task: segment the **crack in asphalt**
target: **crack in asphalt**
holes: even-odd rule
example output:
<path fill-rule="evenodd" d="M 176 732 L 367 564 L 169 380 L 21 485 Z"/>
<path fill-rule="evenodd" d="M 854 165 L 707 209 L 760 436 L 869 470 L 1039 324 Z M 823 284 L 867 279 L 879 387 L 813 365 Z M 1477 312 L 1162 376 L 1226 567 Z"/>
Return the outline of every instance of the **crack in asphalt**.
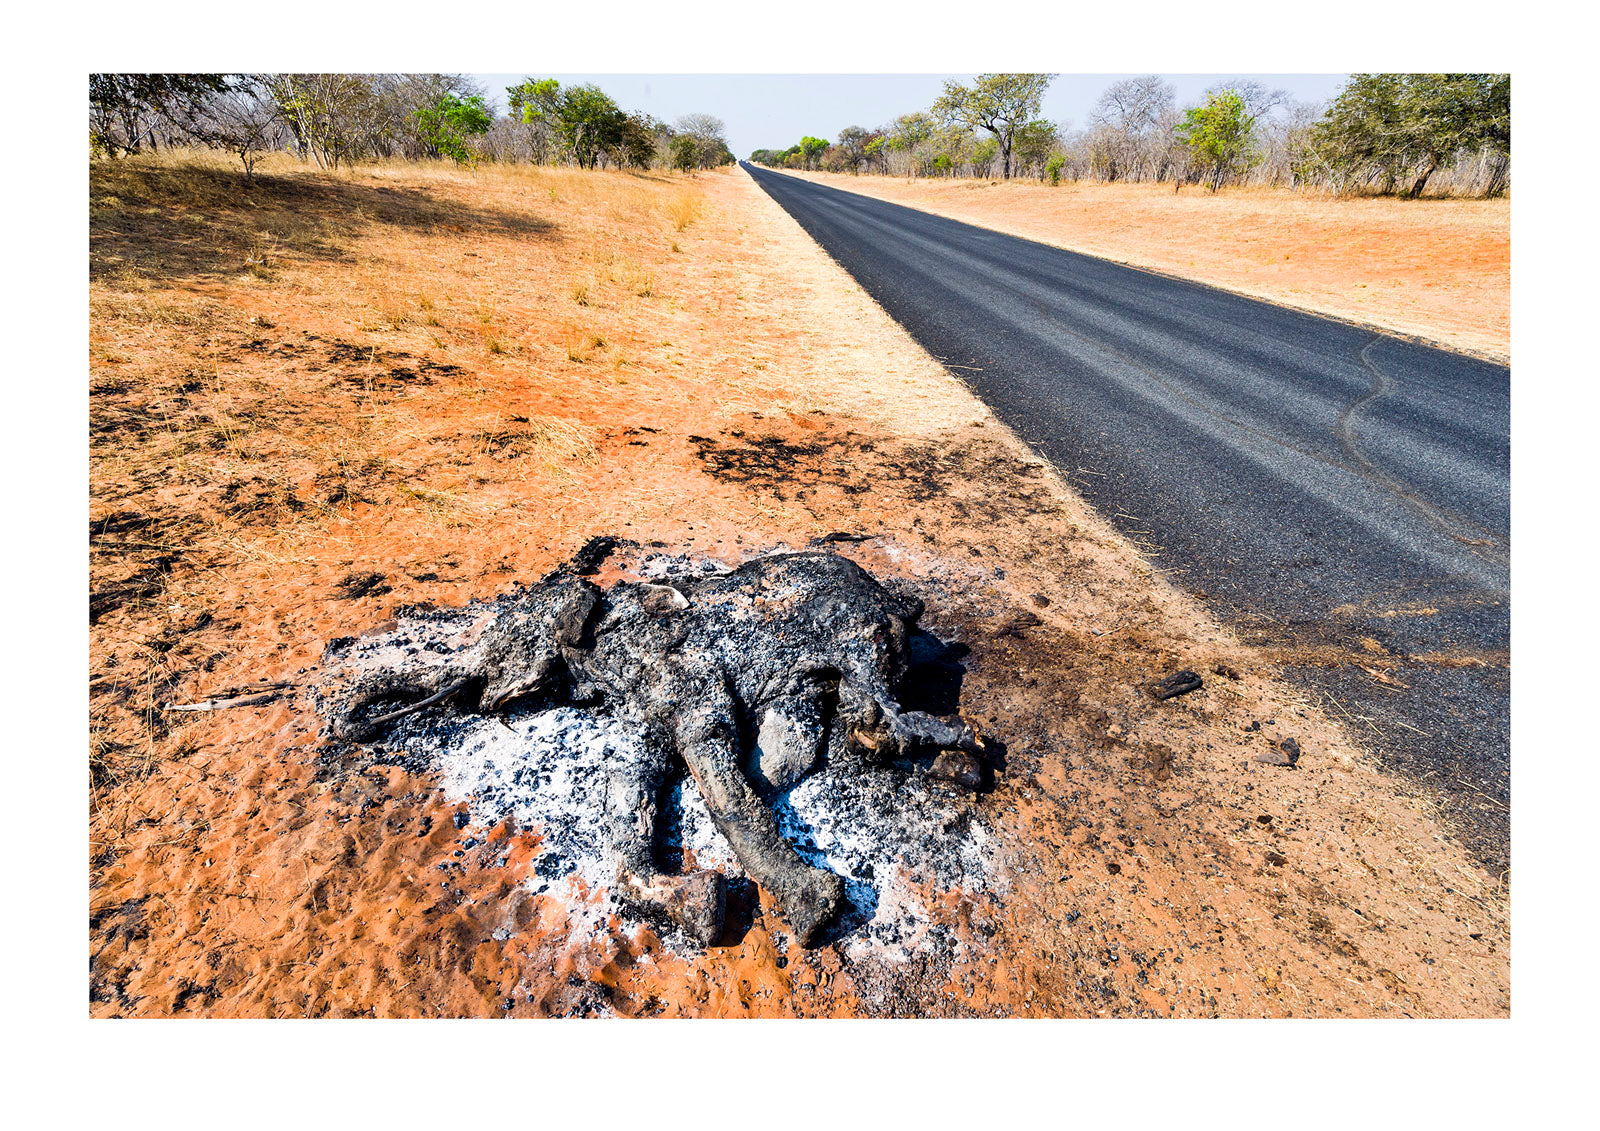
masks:
<path fill-rule="evenodd" d="M 1475 553 L 1491 545 L 1495 552 L 1480 554 L 1502 568 L 1509 567 L 1509 542 L 1481 526 L 1428 502 L 1402 482 L 1383 472 L 1362 453 L 1355 429 L 1355 420 L 1364 409 L 1389 395 L 1393 390 L 1393 382 L 1372 359 L 1371 351 L 1386 339 L 1376 335 L 1360 352 L 1360 359 L 1372 375 L 1372 386 L 1368 393 L 1345 408 L 1335 426 L 1335 432 L 1344 450 L 1364 471 L 1367 477 L 1378 483 L 1454 539 L 1468 546 Z M 1462 530 L 1478 534 L 1477 538 L 1468 538 Z"/>

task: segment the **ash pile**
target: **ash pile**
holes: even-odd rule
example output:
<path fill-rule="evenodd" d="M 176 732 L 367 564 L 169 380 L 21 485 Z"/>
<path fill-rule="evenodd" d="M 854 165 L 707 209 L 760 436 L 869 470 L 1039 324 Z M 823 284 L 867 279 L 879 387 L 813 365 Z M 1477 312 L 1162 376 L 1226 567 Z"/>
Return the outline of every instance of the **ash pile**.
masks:
<path fill-rule="evenodd" d="M 801 947 L 842 940 L 853 950 L 940 950 L 951 945 L 920 899 L 925 890 L 992 890 L 999 882 L 981 799 L 991 748 L 958 716 L 902 708 L 923 663 L 947 653 L 919 624 L 923 604 L 833 551 L 781 552 L 753 558 L 736 567 L 651 553 L 633 562 L 634 544 L 598 538 L 562 569 L 505 596 L 455 609 L 405 609 L 386 633 L 330 643 L 315 698 L 329 740 L 378 746 L 384 758 L 437 771 L 452 794 L 470 801 L 475 823 L 510 821 L 541 836 L 535 890 L 562 899 L 600 890 L 626 914 L 664 926 L 663 940 L 709 947 L 726 934 L 729 881 L 760 884 Z M 608 588 L 591 579 L 614 554 Z"/>

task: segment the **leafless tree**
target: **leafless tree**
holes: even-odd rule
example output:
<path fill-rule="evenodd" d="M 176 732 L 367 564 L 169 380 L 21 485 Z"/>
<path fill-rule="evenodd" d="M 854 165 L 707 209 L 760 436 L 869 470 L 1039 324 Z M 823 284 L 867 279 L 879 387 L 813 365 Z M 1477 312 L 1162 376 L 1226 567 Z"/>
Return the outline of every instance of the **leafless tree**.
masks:
<path fill-rule="evenodd" d="M 680 117 L 676 124 L 677 133 L 694 137 L 700 168 L 715 166 L 726 147 L 726 126 L 722 119 L 706 113 L 692 113 Z"/>
<path fill-rule="evenodd" d="M 1170 171 L 1174 158 L 1173 133 L 1177 120 L 1174 86 L 1154 74 L 1119 81 L 1108 88 L 1096 105 L 1090 117 L 1090 142 L 1096 174 L 1107 180 L 1159 180 Z"/>
<path fill-rule="evenodd" d="M 252 179 L 255 165 L 265 153 L 282 147 L 286 142 L 286 130 L 282 115 L 268 88 L 268 75 L 245 74 L 229 76 L 229 85 L 225 90 L 211 95 L 185 125 L 188 136 L 202 143 L 234 154 L 240 158 L 247 182 Z"/>

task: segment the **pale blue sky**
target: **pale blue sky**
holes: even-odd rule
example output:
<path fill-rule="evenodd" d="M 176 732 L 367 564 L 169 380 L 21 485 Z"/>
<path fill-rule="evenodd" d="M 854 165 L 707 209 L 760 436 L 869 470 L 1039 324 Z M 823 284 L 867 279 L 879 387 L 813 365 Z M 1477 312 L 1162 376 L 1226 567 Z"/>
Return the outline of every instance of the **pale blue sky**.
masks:
<path fill-rule="evenodd" d="M 534 77 L 555 77 L 565 85 L 592 82 L 604 88 L 625 110 L 646 112 L 669 122 L 688 112 L 709 112 L 726 121 L 729 145 L 741 160 L 756 148 L 789 146 L 807 134 L 833 139 L 847 125 L 878 126 L 902 114 L 928 108 L 940 92 L 944 75 L 876 74 L 852 75 L 745 75 L 539 74 Z M 1213 83 L 1232 78 L 1255 78 L 1272 87 L 1283 87 L 1301 101 L 1325 100 L 1335 93 L 1346 76 L 1338 74 L 1169 74 L 1180 103 L 1192 100 Z M 1059 74 L 1044 99 L 1043 116 L 1081 126 L 1105 87 L 1128 74 Z M 504 109 L 506 88 L 526 76 L 519 74 L 479 74 L 474 76 Z"/>

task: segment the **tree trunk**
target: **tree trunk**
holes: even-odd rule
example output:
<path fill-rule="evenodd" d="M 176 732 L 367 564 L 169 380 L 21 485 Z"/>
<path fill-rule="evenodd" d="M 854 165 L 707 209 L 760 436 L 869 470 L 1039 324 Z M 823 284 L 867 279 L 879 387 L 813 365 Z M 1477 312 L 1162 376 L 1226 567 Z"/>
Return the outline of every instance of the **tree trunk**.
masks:
<path fill-rule="evenodd" d="M 1420 197 L 1428 180 L 1437 168 L 1438 164 L 1437 160 L 1430 158 L 1429 162 L 1419 176 L 1408 194 L 1409 199 L 1416 199 Z"/>

